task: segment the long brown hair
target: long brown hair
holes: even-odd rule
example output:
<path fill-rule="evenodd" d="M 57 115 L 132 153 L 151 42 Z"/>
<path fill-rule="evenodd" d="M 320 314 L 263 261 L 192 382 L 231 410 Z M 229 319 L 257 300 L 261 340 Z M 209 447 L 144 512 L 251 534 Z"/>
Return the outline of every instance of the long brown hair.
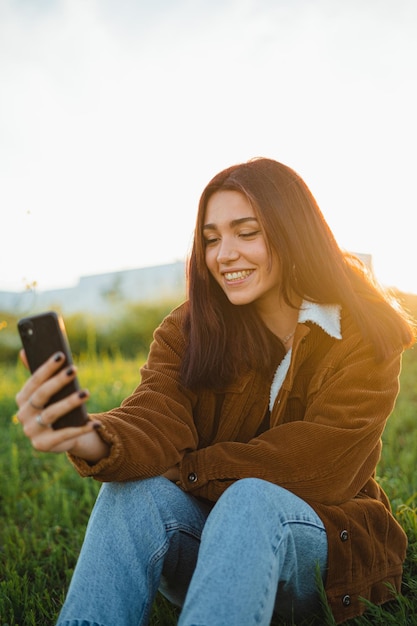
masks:
<path fill-rule="evenodd" d="M 208 199 L 218 190 L 231 190 L 241 192 L 253 206 L 269 247 L 277 253 L 281 269 L 280 295 L 291 306 L 291 294 L 318 303 L 337 303 L 348 309 L 364 338 L 374 345 L 376 359 L 385 359 L 397 345 L 408 346 L 413 342 L 413 329 L 404 312 L 393 306 L 388 296 L 367 274 L 358 261 L 340 249 L 311 192 L 299 175 L 289 167 L 270 159 L 260 158 L 222 170 L 208 183 L 200 198 L 193 244 L 188 266 L 189 311 L 187 322 L 189 341 L 181 375 L 187 386 L 219 387 L 236 378 L 245 366 L 267 371 L 273 360 L 271 345 L 273 339 L 251 305 L 236 306 L 231 304 L 206 267 L 203 228 Z"/>

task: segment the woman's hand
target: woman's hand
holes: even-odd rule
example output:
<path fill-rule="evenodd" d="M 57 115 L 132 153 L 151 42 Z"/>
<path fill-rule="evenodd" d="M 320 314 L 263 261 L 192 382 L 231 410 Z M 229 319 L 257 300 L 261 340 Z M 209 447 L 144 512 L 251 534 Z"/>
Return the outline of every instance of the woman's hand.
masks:
<path fill-rule="evenodd" d="M 24 433 L 30 440 L 35 450 L 54 452 L 69 452 L 90 462 L 96 462 L 108 455 L 110 447 L 101 439 L 96 431 L 100 426 L 99 422 L 89 421 L 85 426 L 71 427 L 54 430 L 51 426 L 56 420 L 75 408 L 83 404 L 90 397 L 86 390 L 75 392 L 63 399 L 44 408 L 52 396 L 75 378 L 77 369 L 72 365 L 59 371 L 65 358 L 62 352 L 58 352 L 34 372 L 16 396 L 16 401 L 19 408 L 17 418 L 22 425 Z M 27 362 L 24 350 L 20 354 L 23 363 L 27 366 Z"/>

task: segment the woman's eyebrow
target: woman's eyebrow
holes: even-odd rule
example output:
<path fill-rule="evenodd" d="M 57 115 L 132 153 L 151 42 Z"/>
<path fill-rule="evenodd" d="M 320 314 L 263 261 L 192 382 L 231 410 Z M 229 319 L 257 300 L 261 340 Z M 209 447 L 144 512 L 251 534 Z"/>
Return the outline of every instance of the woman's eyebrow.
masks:
<path fill-rule="evenodd" d="M 243 217 L 231 221 L 230 224 L 231 228 L 246 222 L 253 221 L 258 222 L 257 218 L 255 217 Z M 210 223 L 203 226 L 203 230 L 212 230 L 217 228 L 215 223 Z"/>

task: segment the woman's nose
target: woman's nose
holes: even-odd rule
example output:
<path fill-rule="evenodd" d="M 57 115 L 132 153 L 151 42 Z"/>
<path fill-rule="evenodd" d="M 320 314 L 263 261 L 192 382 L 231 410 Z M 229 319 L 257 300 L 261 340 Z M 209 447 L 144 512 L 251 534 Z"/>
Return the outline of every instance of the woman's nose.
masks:
<path fill-rule="evenodd" d="M 236 248 L 232 241 L 222 240 L 221 244 L 218 251 L 217 260 L 220 263 L 225 263 L 236 260 L 239 256 L 239 252 Z"/>

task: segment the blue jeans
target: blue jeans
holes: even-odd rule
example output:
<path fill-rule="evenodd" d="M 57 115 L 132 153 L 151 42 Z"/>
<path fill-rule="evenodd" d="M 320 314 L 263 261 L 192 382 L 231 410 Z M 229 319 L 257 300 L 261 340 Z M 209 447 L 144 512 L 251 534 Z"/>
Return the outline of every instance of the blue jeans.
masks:
<path fill-rule="evenodd" d="M 201 501 L 186 493 L 165 478 L 157 477 L 135 482 L 104 484 L 92 513 L 81 552 L 66 599 L 58 621 L 59 626 L 138 626 L 147 624 L 158 588 L 171 602 L 182 607 L 178 625 L 183 626 L 238 626 L 269 625 L 274 611 L 296 619 L 314 613 L 319 605 L 316 588 L 316 574 L 318 566 L 324 579 L 327 561 L 327 537 L 321 520 L 308 504 L 287 490 L 260 479 L 242 479 L 231 485 L 214 506 Z"/>

